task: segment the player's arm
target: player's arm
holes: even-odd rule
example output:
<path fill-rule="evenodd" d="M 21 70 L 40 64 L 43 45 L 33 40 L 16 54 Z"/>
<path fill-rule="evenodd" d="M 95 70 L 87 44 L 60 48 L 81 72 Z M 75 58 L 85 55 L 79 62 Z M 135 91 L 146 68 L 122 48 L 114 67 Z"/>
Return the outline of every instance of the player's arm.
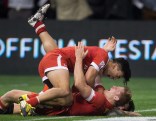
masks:
<path fill-rule="evenodd" d="M 106 116 L 141 116 L 141 114 L 136 112 L 124 111 L 120 109 L 115 108 L 111 110 L 109 110 L 106 114 Z"/>
<path fill-rule="evenodd" d="M 103 55 L 104 53 L 100 53 L 95 57 L 94 58 L 94 59 L 87 71 L 85 75 L 86 80 L 88 85 L 90 85 L 93 89 L 95 85 L 95 80 L 101 80 L 101 74 L 103 69 L 101 69 L 105 66 L 105 62 L 103 61 L 107 60 L 108 56 L 107 58 L 107 54 L 105 52 L 106 56 Z M 105 57 L 102 57 L 103 56 Z"/>
<path fill-rule="evenodd" d="M 82 43 L 79 42 L 77 47 L 75 47 L 75 53 L 76 59 L 74 71 L 74 79 L 75 83 L 74 83 L 76 88 L 78 89 L 83 98 L 87 99 L 91 94 L 93 90 L 89 85 L 87 85 L 83 71 L 82 67 L 83 63 L 83 59 L 86 55 L 86 53 L 84 51 L 84 45 L 83 47 Z"/>
<path fill-rule="evenodd" d="M 96 92 L 103 93 L 104 92 L 104 88 L 101 82 L 101 75 L 99 73 L 98 75 L 95 79 L 94 89 Z"/>
<path fill-rule="evenodd" d="M 93 88 L 94 87 L 95 79 L 98 75 L 98 71 L 92 66 L 90 66 L 87 71 L 85 75 L 85 77 L 87 84 L 91 86 Z"/>
<path fill-rule="evenodd" d="M 124 111 L 125 115 L 130 116 L 142 116 L 140 113 L 136 112 L 134 112 Z"/>

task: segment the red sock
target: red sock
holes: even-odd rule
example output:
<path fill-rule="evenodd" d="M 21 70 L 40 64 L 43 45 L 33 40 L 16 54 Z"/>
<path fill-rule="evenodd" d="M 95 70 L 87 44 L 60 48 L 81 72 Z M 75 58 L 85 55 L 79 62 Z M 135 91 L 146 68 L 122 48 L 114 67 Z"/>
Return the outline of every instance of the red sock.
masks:
<path fill-rule="evenodd" d="M 0 101 L 0 109 L 5 110 L 6 108 L 2 102 L 1 103 L 1 98 Z"/>
<path fill-rule="evenodd" d="M 32 93 L 29 95 L 27 95 L 29 99 L 33 98 L 39 95 L 36 93 Z"/>
<path fill-rule="evenodd" d="M 36 35 L 37 33 L 38 35 L 43 32 L 46 31 L 46 28 L 43 22 L 39 21 L 35 24 L 34 28 L 35 28 Z"/>
<path fill-rule="evenodd" d="M 34 97 L 29 100 L 25 102 L 29 103 L 31 106 L 35 107 L 38 103 L 39 105 L 39 101 L 37 97 Z"/>

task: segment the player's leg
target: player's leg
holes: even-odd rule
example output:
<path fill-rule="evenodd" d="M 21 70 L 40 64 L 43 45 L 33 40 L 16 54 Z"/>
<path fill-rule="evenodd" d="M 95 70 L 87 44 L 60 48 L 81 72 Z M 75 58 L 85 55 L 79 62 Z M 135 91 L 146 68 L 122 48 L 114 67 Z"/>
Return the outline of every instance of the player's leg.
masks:
<path fill-rule="evenodd" d="M 48 9 L 50 5 L 48 4 L 46 4 L 40 8 L 29 20 L 28 18 L 28 23 L 33 27 L 35 28 L 35 32 L 39 35 L 40 38 L 44 48 L 46 52 L 46 53 L 56 48 L 58 48 L 58 46 L 56 44 L 55 40 L 51 37 L 47 31 L 45 26 L 43 22 L 42 22 L 45 16 L 45 14 Z"/>
<path fill-rule="evenodd" d="M 58 69 L 60 70 L 56 70 L 48 72 L 47 76 L 51 83 L 52 83 L 53 87 L 54 88 L 51 88 L 35 97 L 28 100 L 29 101 L 22 100 L 20 103 L 21 110 L 21 114 L 24 116 L 26 116 L 30 114 L 31 115 L 30 111 L 32 107 L 36 107 L 39 104 L 41 104 L 47 101 L 51 101 L 51 100 L 54 102 L 52 103 L 51 104 L 63 106 L 68 106 L 72 104 L 72 94 L 70 90 L 69 81 L 69 74 L 68 70 L 62 69 Z M 58 98 L 63 98 L 60 100 L 64 103 L 62 104 L 57 103 L 52 99 L 57 99 Z"/>
<path fill-rule="evenodd" d="M 18 103 L 18 100 L 21 95 L 26 94 L 31 94 L 33 93 L 29 91 L 17 90 L 12 90 L 6 93 L 2 96 L 1 96 L 0 100 L 4 107 L 8 107 L 10 104 L 11 103 Z"/>
<path fill-rule="evenodd" d="M 58 48 L 58 47 L 55 41 L 49 34 L 46 30 L 45 32 L 40 33 L 39 36 L 42 42 L 44 48 L 46 52 L 46 53 L 53 50 L 54 49 Z"/>
<path fill-rule="evenodd" d="M 28 112 L 25 109 L 27 108 L 27 104 L 29 104 L 34 107 L 38 106 L 37 105 L 46 101 L 50 101 L 57 98 L 63 98 L 65 103 L 64 104 L 64 105 L 68 105 L 72 102 L 70 89 L 69 82 L 69 72 L 67 66 L 67 61 L 65 55 L 61 55 L 61 52 L 57 51 L 58 52 L 52 52 L 44 56 L 44 57 L 40 62 L 39 67 L 39 71 L 40 75 L 42 78 L 43 83 L 45 83 L 51 89 L 49 89 L 43 93 L 36 97 L 29 99 L 31 100 L 25 101 L 21 101 L 21 110 L 25 111 L 21 113 L 24 115 L 22 116 L 27 116 Z M 51 88 L 52 87 L 54 88 Z"/>
<path fill-rule="evenodd" d="M 43 94 L 39 95 L 38 98 L 40 101 L 41 102 L 49 101 L 46 99 L 49 97 L 51 97 L 51 99 L 54 99 L 56 100 L 53 100 L 53 103 L 57 103 L 57 101 L 61 104 L 59 105 L 65 106 L 70 105 L 72 101 L 72 94 L 70 90 L 69 77 L 69 72 L 67 70 L 63 70 L 64 69 L 60 70 L 57 70 L 49 72 L 47 75 L 48 78 L 54 87 L 55 88 L 52 88 L 48 90 Z M 60 98 L 58 99 L 55 98 Z"/>
<path fill-rule="evenodd" d="M 47 101 L 40 104 L 51 106 L 64 106 L 68 104 L 70 104 L 71 100 L 73 100 L 73 96 L 70 94 L 69 96 L 62 98 L 57 98 L 50 101 Z"/>
<path fill-rule="evenodd" d="M 39 71 L 40 75 L 42 78 L 43 83 L 47 84 L 48 85 L 50 89 L 47 90 L 44 94 L 40 94 L 38 99 L 35 100 L 29 103 L 33 106 L 37 105 L 37 104 L 40 100 L 40 103 L 51 100 L 58 98 L 62 98 L 64 99 L 66 103 L 65 105 L 67 105 L 71 103 L 71 95 L 69 83 L 69 71 L 67 67 L 67 61 L 65 55 L 62 55 L 62 53 L 58 51 L 59 52 L 52 52 L 44 56 L 44 57 L 40 62 L 39 67 Z M 54 87 L 52 88 L 51 89 L 51 84 Z M 68 95 L 69 96 L 69 100 L 68 101 L 68 97 L 67 99 Z M 31 103 L 34 102 L 34 104 Z"/>
<path fill-rule="evenodd" d="M 31 106 L 35 107 L 36 106 L 40 103 L 43 103 L 47 101 L 50 101 L 57 98 L 62 98 L 64 105 L 65 106 L 70 105 L 72 101 L 72 96 L 71 96 L 72 94 L 70 90 L 69 77 L 69 71 L 64 69 L 58 69 L 60 70 L 55 70 L 48 72 L 47 76 L 50 82 L 53 86 L 54 87 L 49 89 L 43 93 L 40 94 L 36 97 L 32 98 L 26 102 L 32 105 Z M 56 99 L 53 103 L 54 104 L 56 103 Z M 61 105 L 63 105 L 62 103 Z"/>
<path fill-rule="evenodd" d="M 16 113 L 20 111 L 18 106 L 17 110 L 15 109 L 14 108 L 14 104 L 12 103 L 18 103 L 18 99 L 20 96 L 21 95 L 26 94 L 30 94 L 33 92 L 18 90 L 12 90 L 6 93 L 0 97 L 0 113 L 3 114 L 13 114 L 15 110 Z"/>

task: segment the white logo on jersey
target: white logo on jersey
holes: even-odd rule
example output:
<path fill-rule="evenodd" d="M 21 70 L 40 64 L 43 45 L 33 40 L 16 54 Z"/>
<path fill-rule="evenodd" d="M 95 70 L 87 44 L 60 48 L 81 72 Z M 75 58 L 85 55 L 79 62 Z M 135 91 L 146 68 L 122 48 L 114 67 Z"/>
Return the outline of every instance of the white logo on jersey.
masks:
<path fill-rule="evenodd" d="M 87 70 L 88 68 L 88 66 L 86 65 L 84 65 L 84 70 Z"/>
<path fill-rule="evenodd" d="M 68 65 L 64 64 L 65 67 L 68 67 L 66 66 Z"/>
<path fill-rule="evenodd" d="M 99 65 L 99 69 L 103 68 L 105 66 L 105 62 L 103 60 Z"/>

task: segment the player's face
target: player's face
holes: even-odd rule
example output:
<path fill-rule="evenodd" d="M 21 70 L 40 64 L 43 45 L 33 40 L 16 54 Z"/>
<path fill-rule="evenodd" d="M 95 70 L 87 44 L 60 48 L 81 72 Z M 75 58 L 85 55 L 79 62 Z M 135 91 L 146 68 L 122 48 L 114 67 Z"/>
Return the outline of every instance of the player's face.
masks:
<path fill-rule="evenodd" d="M 124 87 L 114 86 L 110 89 L 110 92 L 114 94 L 115 95 L 120 96 L 124 91 Z"/>
<path fill-rule="evenodd" d="M 115 63 L 116 64 L 112 64 L 114 65 L 110 67 L 108 72 L 107 75 L 109 77 L 112 79 L 118 79 L 122 77 L 123 77 L 123 71 L 122 73 L 121 69 L 119 65 Z"/>

